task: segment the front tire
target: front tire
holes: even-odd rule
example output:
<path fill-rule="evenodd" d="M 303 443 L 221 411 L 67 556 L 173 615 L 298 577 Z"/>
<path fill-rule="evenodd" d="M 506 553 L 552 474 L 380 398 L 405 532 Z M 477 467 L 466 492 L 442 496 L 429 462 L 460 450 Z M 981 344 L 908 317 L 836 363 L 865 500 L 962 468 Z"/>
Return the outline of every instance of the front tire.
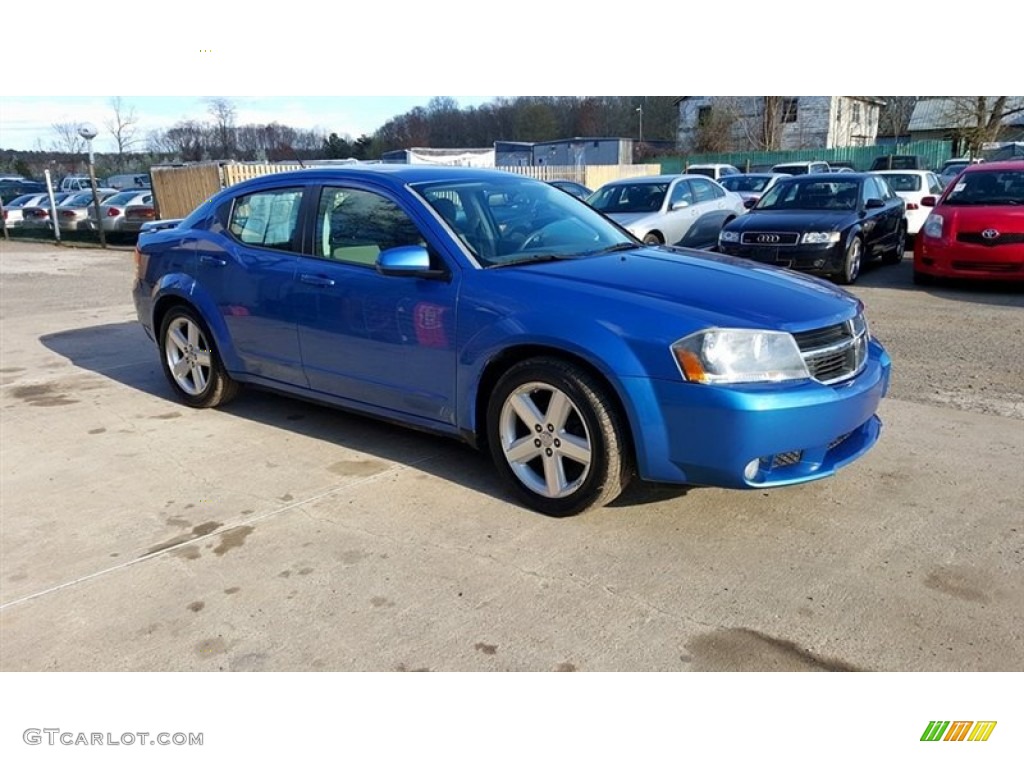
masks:
<path fill-rule="evenodd" d="M 863 242 L 859 235 L 854 236 L 847 247 L 844 257 L 842 270 L 837 276 L 837 280 L 840 284 L 849 285 L 854 283 L 860 274 L 863 258 Z"/>
<path fill-rule="evenodd" d="M 554 358 L 536 358 L 517 363 L 503 375 L 491 393 L 487 411 L 488 444 L 498 472 L 525 504 L 547 516 L 565 517 L 606 505 L 622 493 L 633 474 L 633 460 L 622 418 L 603 384 L 592 374 L 573 364 Z"/>
<path fill-rule="evenodd" d="M 229 377 L 212 342 L 212 335 L 198 314 L 189 307 L 180 304 L 169 310 L 163 320 L 160 332 L 160 353 L 162 368 L 166 377 L 177 395 L 185 404 L 197 408 L 215 407 L 229 401 L 237 394 L 238 384 Z"/>

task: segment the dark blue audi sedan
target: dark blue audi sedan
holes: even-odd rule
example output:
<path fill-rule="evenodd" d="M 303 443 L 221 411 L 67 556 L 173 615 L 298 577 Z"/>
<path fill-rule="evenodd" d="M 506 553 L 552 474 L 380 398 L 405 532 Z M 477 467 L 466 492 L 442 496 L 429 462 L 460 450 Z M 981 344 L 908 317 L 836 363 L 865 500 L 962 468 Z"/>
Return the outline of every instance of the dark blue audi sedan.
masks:
<path fill-rule="evenodd" d="M 490 452 L 499 472 L 524 503 L 547 515 L 566 516 L 610 502 L 632 479 L 750 490 L 824 478 L 865 453 L 879 437 L 878 405 L 887 390 L 891 361 L 881 345 L 871 337 L 860 300 L 821 280 L 724 256 L 667 247 L 648 247 L 587 205 L 540 181 L 489 170 L 415 166 L 364 166 L 300 171 L 263 177 L 220 191 L 176 226 L 143 233 L 137 247 L 134 298 L 140 323 L 156 342 L 165 375 L 178 398 L 194 408 L 221 405 L 236 394 L 240 384 L 252 384 L 462 439 Z"/>

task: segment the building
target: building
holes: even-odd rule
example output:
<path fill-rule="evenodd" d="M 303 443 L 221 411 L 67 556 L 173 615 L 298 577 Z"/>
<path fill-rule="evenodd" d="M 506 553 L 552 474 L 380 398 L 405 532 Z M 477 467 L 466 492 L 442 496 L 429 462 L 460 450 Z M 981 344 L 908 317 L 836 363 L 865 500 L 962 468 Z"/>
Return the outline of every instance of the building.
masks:
<path fill-rule="evenodd" d="M 976 113 L 976 97 L 939 97 L 919 100 L 911 117 L 908 129 L 912 140 L 950 140 L 960 145 L 973 128 L 978 125 Z M 1024 141 L 1024 96 L 1007 97 L 1004 114 L 998 134 L 985 138 L 989 141 Z M 986 100 L 985 109 L 990 113 L 996 97 L 982 97 Z M 958 155 L 963 147 L 953 149 Z"/>
<path fill-rule="evenodd" d="M 495 150 L 491 148 L 459 148 L 455 149 L 414 147 L 407 149 L 390 151 L 382 154 L 381 161 L 388 164 L 421 164 L 459 166 L 482 168 L 495 168 Z"/>
<path fill-rule="evenodd" d="M 703 96 L 685 96 L 677 102 L 679 112 L 678 145 L 684 152 L 778 150 L 813 148 L 829 149 L 839 147 L 873 145 L 877 137 L 880 111 L 885 102 L 877 97 L 859 96 L 714 97 Z"/>
<path fill-rule="evenodd" d="M 627 165 L 633 163 L 634 139 L 610 137 L 576 137 L 574 138 L 540 142 L 519 142 L 501 141 L 495 142 L 496 163 L 499 167 L 522 166 L 562 166 Z"/>

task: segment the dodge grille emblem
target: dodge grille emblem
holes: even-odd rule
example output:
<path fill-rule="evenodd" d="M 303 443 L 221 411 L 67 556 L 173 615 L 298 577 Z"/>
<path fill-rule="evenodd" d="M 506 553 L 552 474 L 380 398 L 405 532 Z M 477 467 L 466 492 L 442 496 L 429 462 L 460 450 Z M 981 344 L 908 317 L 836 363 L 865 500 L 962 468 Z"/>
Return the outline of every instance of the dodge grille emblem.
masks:
<path fill-rule="evenodd" d="M 780 239 L 779 235 L 767 234 L 763 234 L 757 236 L 756 242 L 765 244 L 778 243 Z"/>
<path fill-rule="evenodd" d="M 981 234 L 984 239 L 992 240 L 998 238 L 1000 234 L 998 230 L 992 228 L 984 230 Z"/>

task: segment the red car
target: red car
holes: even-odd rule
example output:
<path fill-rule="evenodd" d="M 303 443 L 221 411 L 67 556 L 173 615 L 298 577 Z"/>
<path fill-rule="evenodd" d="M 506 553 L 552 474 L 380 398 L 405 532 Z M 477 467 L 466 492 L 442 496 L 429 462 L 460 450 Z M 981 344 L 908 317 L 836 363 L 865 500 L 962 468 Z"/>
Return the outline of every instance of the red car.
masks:
<path fill-rule="evenodd" d="M 960 173 L 937 200 L 933 197 L 924 197 L 920 204 L 934 208 L 922 227 L 914 246 L 914 282 L 925 283 L 935 278 L 967 278 L 1008 281 L 1024 281 L 1024 161 L 1007 161 L 970 165 Z"/>

